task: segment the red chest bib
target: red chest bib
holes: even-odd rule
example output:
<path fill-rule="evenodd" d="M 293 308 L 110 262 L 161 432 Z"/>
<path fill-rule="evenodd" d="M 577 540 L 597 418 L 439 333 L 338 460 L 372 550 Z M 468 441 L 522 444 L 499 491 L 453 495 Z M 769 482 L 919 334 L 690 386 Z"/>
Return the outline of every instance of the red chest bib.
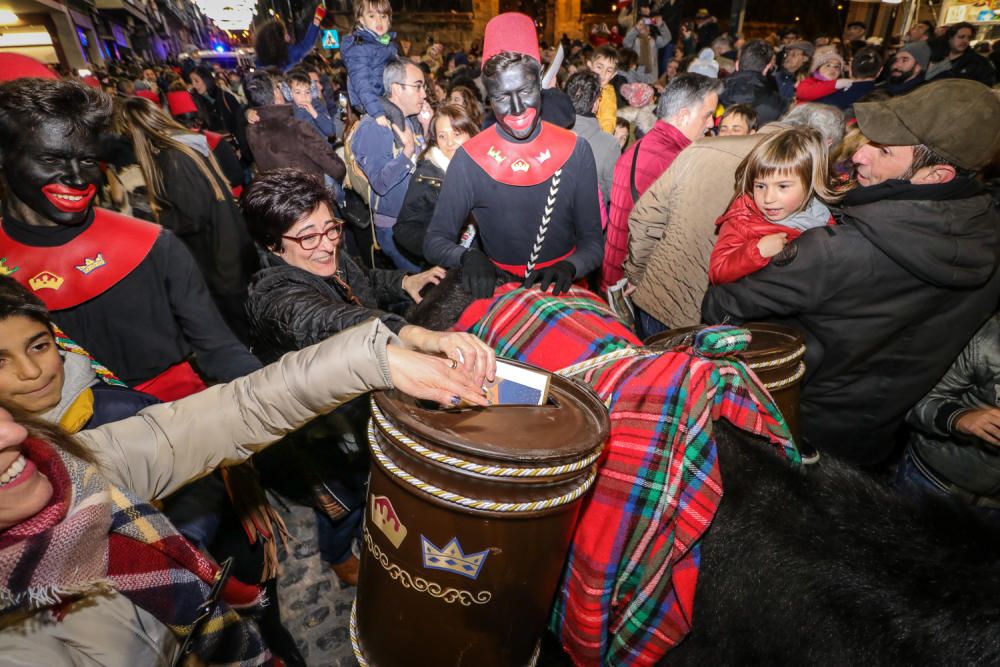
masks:
<path fill-rule="evenodd" d="M 24 245 L 10 238 L 0 225 L 0 274 L 12 276 L 43 300 L 50 310 L 57 311 L 77 306 L 105 292 L 134 270 L 147 255 L 161 230 L 160 226 L 106 210 L 95 208 L 95 219 L 88 229 L 67 244 L 56 247 L 44 247 Z"/>
<path fill-rule="evenodd" d="M 507 140 L 500 135 L 495 125 L 481 132 L 463 144 L 462 149 L 493 179 L 504 184 L 516 186 L 533 186 L 545 182 L 568 160 L 576 145 L 576 134 L 542 120 L 539 135 L 532 141 L 520 143 Z"/>

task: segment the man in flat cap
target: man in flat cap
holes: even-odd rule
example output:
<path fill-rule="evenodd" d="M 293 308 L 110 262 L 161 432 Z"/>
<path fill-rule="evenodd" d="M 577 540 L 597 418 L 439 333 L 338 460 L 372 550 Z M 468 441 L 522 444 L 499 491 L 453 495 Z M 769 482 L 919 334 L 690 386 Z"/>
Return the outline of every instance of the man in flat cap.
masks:
<path fill-rule="evenodd" d="M 525 287 L 535 284 L 558 295 L 600 265 L 603 255 L 599 193 L 594 155 L 585 139 L 541 119 L 541 97 L 539 51 L 533 20 L 523 14 L 507 13 L 493 18 L 486 27 L 483 57 L 483 80 L 497 123 L 468 140 L 454 155 L 424 242 L 424 254 L 429 262 L 450 268 L 462 265 L 464 286 L 476 299 L 493 296 L 498 268 L 524 278 Z M 469 249 L 459 243 L 460 231 L 471 213 L 476 222 L 482 247 Z"/>
<path fill-rule="evenodd" d="M 802 435 L 806 445 L 864 466 L 879 466 L 891 458 L 906 411 L 931 389 L 976 331 L 996 309 L 1000 292 L 1000 218 L 990 197 L 976 179 L 976 173 L 994 159 L 1000 146 L 1000 98 L 979 82 L 955 79 L 927 84 L 906 96 L 855 105 L 859 129 L 869 141 L 853 155 L 858 186 L 848 191 L 835 214 L 839 224 L 805 232 L 766 268 L 734 283 L 709 288 L 701 311 L 706 322 L 776 319 L 800 329 L 805 336 L 807 373 L 802 394 Z M 964 112 L 958 115 L 939 113 L 942 98 Z"/>

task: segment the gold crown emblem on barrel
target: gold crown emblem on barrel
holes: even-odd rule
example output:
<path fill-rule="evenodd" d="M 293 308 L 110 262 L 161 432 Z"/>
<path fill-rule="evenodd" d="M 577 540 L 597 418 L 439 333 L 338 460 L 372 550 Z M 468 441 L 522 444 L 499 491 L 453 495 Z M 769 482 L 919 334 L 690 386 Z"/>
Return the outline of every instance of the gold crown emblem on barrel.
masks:
<path fill-rule="evenodd" d="M 29 285 L 35 292 L 43 289 L 49 289 L 58 290 L 64 282 L 63 278 L 49 271 L 42 271 L 28 281 Z"/>
<path fill-rule="evenodd" d="M 453 572 L 474 580 L 478 578 L 481 569 L 490 550 L 487 550 L 471 554 L 464 554 L 456 536 L 452 538 L 443 549 L 437 547 L 421 534 L 421 544 L 423 565 L 428 568 Z"/>

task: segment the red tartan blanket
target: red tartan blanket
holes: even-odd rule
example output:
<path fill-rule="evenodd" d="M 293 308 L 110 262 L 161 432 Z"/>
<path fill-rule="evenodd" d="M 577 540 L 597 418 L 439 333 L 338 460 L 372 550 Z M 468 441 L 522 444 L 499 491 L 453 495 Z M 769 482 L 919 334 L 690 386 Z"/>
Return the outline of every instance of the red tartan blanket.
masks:
<path fill-rule="evenodd" d="M 799 458 L 782 417 L 758 379 L 732 354 L 747 347 L 750 332 L 732 327 L 710 327 L 698 335 L 693 346 L 659 354 L 647 352 L 597 296 L 578 287 L 558 298 L 538 291 L 506 288 L 491 300 L 475 302 L 455 327 L 479 335 L 500 354 L 587 382 L 610 407 L 611 433 L 593 490 L 583 506 L 550 622 L 569 655 L 579 665 L 639 666 L 654 665 L 689 632 L 697 579 L 701 539 L 713 519 L 724 491 L 711 428 L 721 418 L 748 432 L 766 438 L 796 463 Z"/>

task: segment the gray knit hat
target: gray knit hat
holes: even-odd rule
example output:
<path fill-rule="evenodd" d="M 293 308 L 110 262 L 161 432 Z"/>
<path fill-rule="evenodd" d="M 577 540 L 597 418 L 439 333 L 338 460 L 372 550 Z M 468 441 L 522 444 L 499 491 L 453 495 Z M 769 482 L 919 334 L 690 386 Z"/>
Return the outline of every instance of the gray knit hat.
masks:
<path fill-rule="evenodd" d="M 929 45 L 926 41 L 920 41 L 916 42 L 912 42 L 903 47 L 900 51 L 909 53 L 916 61 L 922 71 L 926 71 L 930 62 L 931 52 Z"/>

